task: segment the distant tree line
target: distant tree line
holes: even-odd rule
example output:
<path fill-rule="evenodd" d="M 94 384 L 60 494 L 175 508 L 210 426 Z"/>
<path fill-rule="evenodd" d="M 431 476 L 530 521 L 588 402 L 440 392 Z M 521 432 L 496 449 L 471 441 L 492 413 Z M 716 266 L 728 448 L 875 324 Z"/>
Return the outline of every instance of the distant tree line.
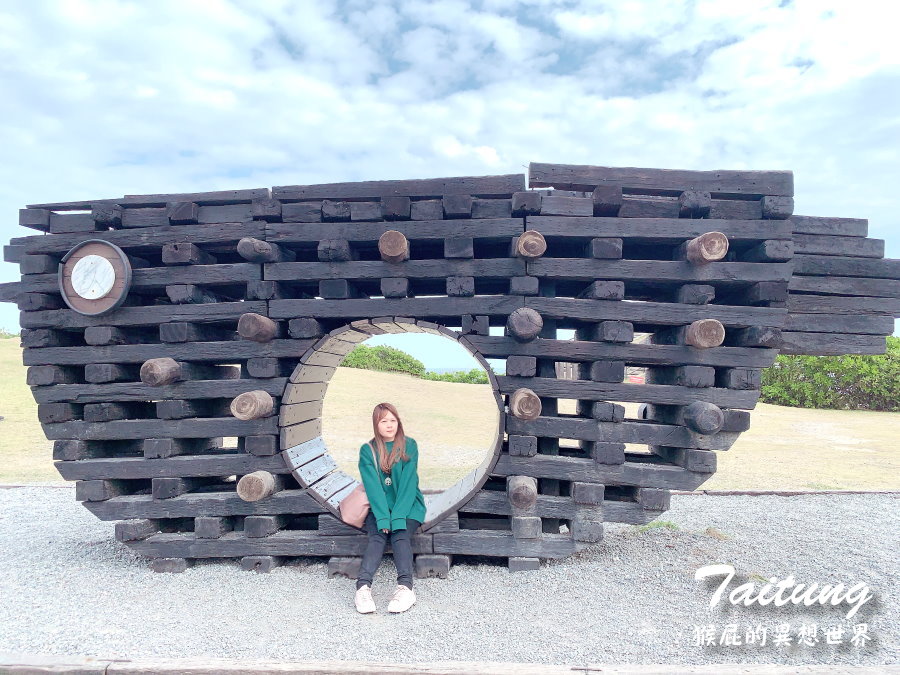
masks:
<path fill-rule="evenodd" d="M 445 373 L 438 373 L 427 370 L 422 362 L 402 350 L 387 346 L 381 346 L 369 347 L 365 345 L 359 345 L 352 350 L 340 365 L 347 367 L 379 371 L 405 373 L 425 380 L 475 384 L 489 384 L 487 372 L 479 368 L 475 368 L 468 371 L 460 371 Z"/>

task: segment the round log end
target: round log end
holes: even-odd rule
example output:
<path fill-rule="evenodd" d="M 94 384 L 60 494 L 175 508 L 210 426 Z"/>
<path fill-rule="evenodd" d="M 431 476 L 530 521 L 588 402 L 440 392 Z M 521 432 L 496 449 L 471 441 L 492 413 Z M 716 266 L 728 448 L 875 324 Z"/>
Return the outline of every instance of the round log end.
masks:
<path fill-rule="evenodd" d="M 509 334 L 515 339 L 519 341 L 530 341 L 537 337 L 543 327 L 543 320 L 540 314 L 536 310 L 526 307 L 520 307 L 512 312 L 508 318 L 506 326 Z"/>
<path fill-rule="evenodd" d="M 263 259 L 267 256 L 271 255 L 272 247 L 270 243 L 251 237 L 246 237 L 239 240 L 237 247 L 237 253 L 247 260 L 256 262 Z"/>
<path fill-rule="evenodd" d="M 181 368 L 179 363 L 170 357 L 164 357 L 147 360 L 143 363 L 140 370 L 140 375 L 141 381 L 150 386 L 162 386 L 176 381 L 181 376 Z"/>
<path fill-rule="evenodd" d="M 516 244 L 516 254 L 521 257 L 528 258 L 537 258 L 541 256 L 546 252 L 547 246 L 546 241 L 542 234 L 535 230 L 528 230 L 518 237 Z"/>
<path fill-rule="evenodd" d="M 237 485 L 237 494 L 243 501 L 252 502 L 258 501 L 267 497 L 274 493 L 276 485 L 276 480 L 272 473 L 261 470 L 242 476 Z"/>
<path fill-rule="evenodd" d="M 715 231 L 705 233 L 689 241 L 686 250 L 688 260 L 695 264 L 703 264 L 723 259 L 728 252 L 729 244 L 727 236 L 721 232 Z"/>
<path fill-rule="evenodd" d="M 715 319 L 703 319 L 692 322 L 687 328 L 685 338 L 686 344 L 700 348 L 709 348 L 719 346 L 724 342 L 725 334 L 725 330 L 723 324 Z"/>
<path fill-rule="evenodd" d="M 510 476 L 507 481 L 507 485 L 508 499 L 513 506 L 519 509 L 527 509 L 533 506 L 536 502 L 538 492 L 536 479 L 529 476 Z"/>
<path fill-rule="evenodd" d="M 260 342 L 267 342 L 273 339 L 277 335 L 278 326 L 276 322 L 269 318 L 255 313 L 245 313 L 239 319 L 237 329 L 242 338 Z"/>
<path fill-rule="evenodd" d="M 274 399 L 268 392 L 261 390 L 253 390 L 255 391 L 245 392 L 236 397 L 230 404 L 230 409 L 233 416 L 241 420 L 249 420 L 262 418 L 272 415 L 274 408 Z"/>
<path fill-rule="evenodd" d="M 382 259 L 388 262 L 400 262 L 409 258 L 409 242 L 403 233 L 395 230 L 388 230 L 381 235 L 378 242 L 378 248 Z"/>
<path fill-rule="evenodd" d="M 521 388 L 516 390 L 510 395 L 509 404 L 510 413 L 519 419 L 532 420 L 540 416 L 542 407 L 540 399 L 531 389 L 525 388 Z"/>
<path fill-rule="evenodd" d="M 716 405 L 712 403 L 701 401 L 694 401 L 684 409 L 684 423 L 692 430 L 702 434 L 712 434 L 718 432 L 722 427 L 724 423 L 724 412 Z"/>

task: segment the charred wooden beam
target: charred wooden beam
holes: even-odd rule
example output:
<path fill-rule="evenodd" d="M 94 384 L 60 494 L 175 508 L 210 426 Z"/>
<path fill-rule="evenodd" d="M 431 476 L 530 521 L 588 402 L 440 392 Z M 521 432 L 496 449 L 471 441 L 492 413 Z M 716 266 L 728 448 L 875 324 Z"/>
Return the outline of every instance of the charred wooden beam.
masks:
<path fill-rule="evenodd" d="M 524 217 L 530 215 L 538 215 L 541 211 L 541 203 L 542 195 L 537 192 L 517 192 L 512 195 L 512 203 L 511 212 L 513 217 Z"/>
<path fill-rule="evenodd" d="M 216 263 L 216 258 L 199 247 L 194 243 L 188 242 L 165 243 L 162 248 L 162 260 L 165 265 L 207 265 Z"/>
<path fill-rule="evenodd" d="M 709 216 L 712 200 L 709 191 L 687 190 L 678 195 L 679 218 L 705 218 Z"/>

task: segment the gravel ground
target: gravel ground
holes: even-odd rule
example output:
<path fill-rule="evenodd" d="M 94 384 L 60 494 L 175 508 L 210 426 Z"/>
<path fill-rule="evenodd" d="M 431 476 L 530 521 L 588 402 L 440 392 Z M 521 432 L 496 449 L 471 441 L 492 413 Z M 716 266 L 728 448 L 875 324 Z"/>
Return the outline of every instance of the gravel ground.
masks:
<path fill-rule="evenodd" d="M 677 663 L 888 664 L 900 661 L 900 605 L 898 601 L 898 499 L 891 495 L 825 495 L 794 497 L 675 496 L 661 526 L 642 530 L 633 526 L 608 525 L 605 541 L 567 559 L 543 564 L 541 571 L 510 574 L 504 566 L 463 564 L 452 567 L 449 580 L 417 580 L 418 604 L 405 615 L 387 615 L 386 604 L 394 583 L 392 565 L 386 561 L 374 582 L 378 615 L 358 616 L 352 608 L 352 581 L 327 578 L 325 564 L 302 558 L 267 575 L 242 572 L 236 562 L 202 563 L 182 574 L 157 574 L 112 537 L 113 524 L 99 521 L 74 501 L 72 488 L 29 487 L 0 490 L 0 652 L 132 658 L 151 657 L 218 657 L 295 660 L 314 659 L 408 662 L 450 660 L 560 663 Z M 692 579 L 698 566 L 725 562 L 759 585 L 765 577 L 794 575 L 798 582 L 865 582 L 877 596 L 848 621 L 845 607 L 709 607 L 715 586 Z M 742 637 L 747 625 L 775 626 L 787 622 L 794 637 L 802 624 L 818 624 L 818 644 L 785 646 L 761 645 L 696 646 L 695 626 L 715 626 L 717 642 L 726 624 L 737 624 Z M 852 646 L 846 633 L 841 646 L 825 645 L 824 628 L 866 622 L 872 640 L 863 647 Z"/>

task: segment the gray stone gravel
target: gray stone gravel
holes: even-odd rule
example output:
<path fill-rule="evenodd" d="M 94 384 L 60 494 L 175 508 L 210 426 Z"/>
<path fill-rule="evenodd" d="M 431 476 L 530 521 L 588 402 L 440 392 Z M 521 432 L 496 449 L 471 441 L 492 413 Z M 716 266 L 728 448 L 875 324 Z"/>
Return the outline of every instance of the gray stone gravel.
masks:
<path fill-rule="evenodd" d="M 112 538 L 113 524 L 101 522 L 75 502 L 71 488 L 28 487 L 0 490 L 0 652 L 132 658 L 151 657 L 215 657 L 299 660 L 314 659 L 408 662 L 449 660 L 563 663 L 679 663 L 888 664 L 900 661 L 900 605 L 898 601 L 898 500 L 896 495 L 825 495 L 794 497 L 676 496 L 662 520 L 674 525 L 641 530 L 632 526 L 608 525 L 605 541 L 568 559 L 544 564 L 540 571 L 510 574 L 504 566 L 454 565 L 448 580 L 417 580 L 418 605 L 402 616 L 387 615 L 386 603 L 394 584 L 392 563 L 385 561 L 375 582 L 379 614 L 361 617 L 352 610 L 352 581 L 327 578 L 325 564 L 302 558 L 267 575 L 242 572 L 236 562 L 201 563 L 182 574 L 154 574 L 146 563 Z M 726 561 L 749 578 L 794 575 L 799 582 L 866 582 L 878 596 L 844 626 L 866 622 L 873 640 L 864 647 L 825 645 L 823 628 L 842 623 L 846 607 L 709 607 L 711 588 L 692 578 L 698 566 Z M 789 622 L 792 631 L 817 622 L 819 643 L 812 646 L 695 646 L 695 626 L 715 625 L 717 637 L 726 624 L 773 626 Z"/>

